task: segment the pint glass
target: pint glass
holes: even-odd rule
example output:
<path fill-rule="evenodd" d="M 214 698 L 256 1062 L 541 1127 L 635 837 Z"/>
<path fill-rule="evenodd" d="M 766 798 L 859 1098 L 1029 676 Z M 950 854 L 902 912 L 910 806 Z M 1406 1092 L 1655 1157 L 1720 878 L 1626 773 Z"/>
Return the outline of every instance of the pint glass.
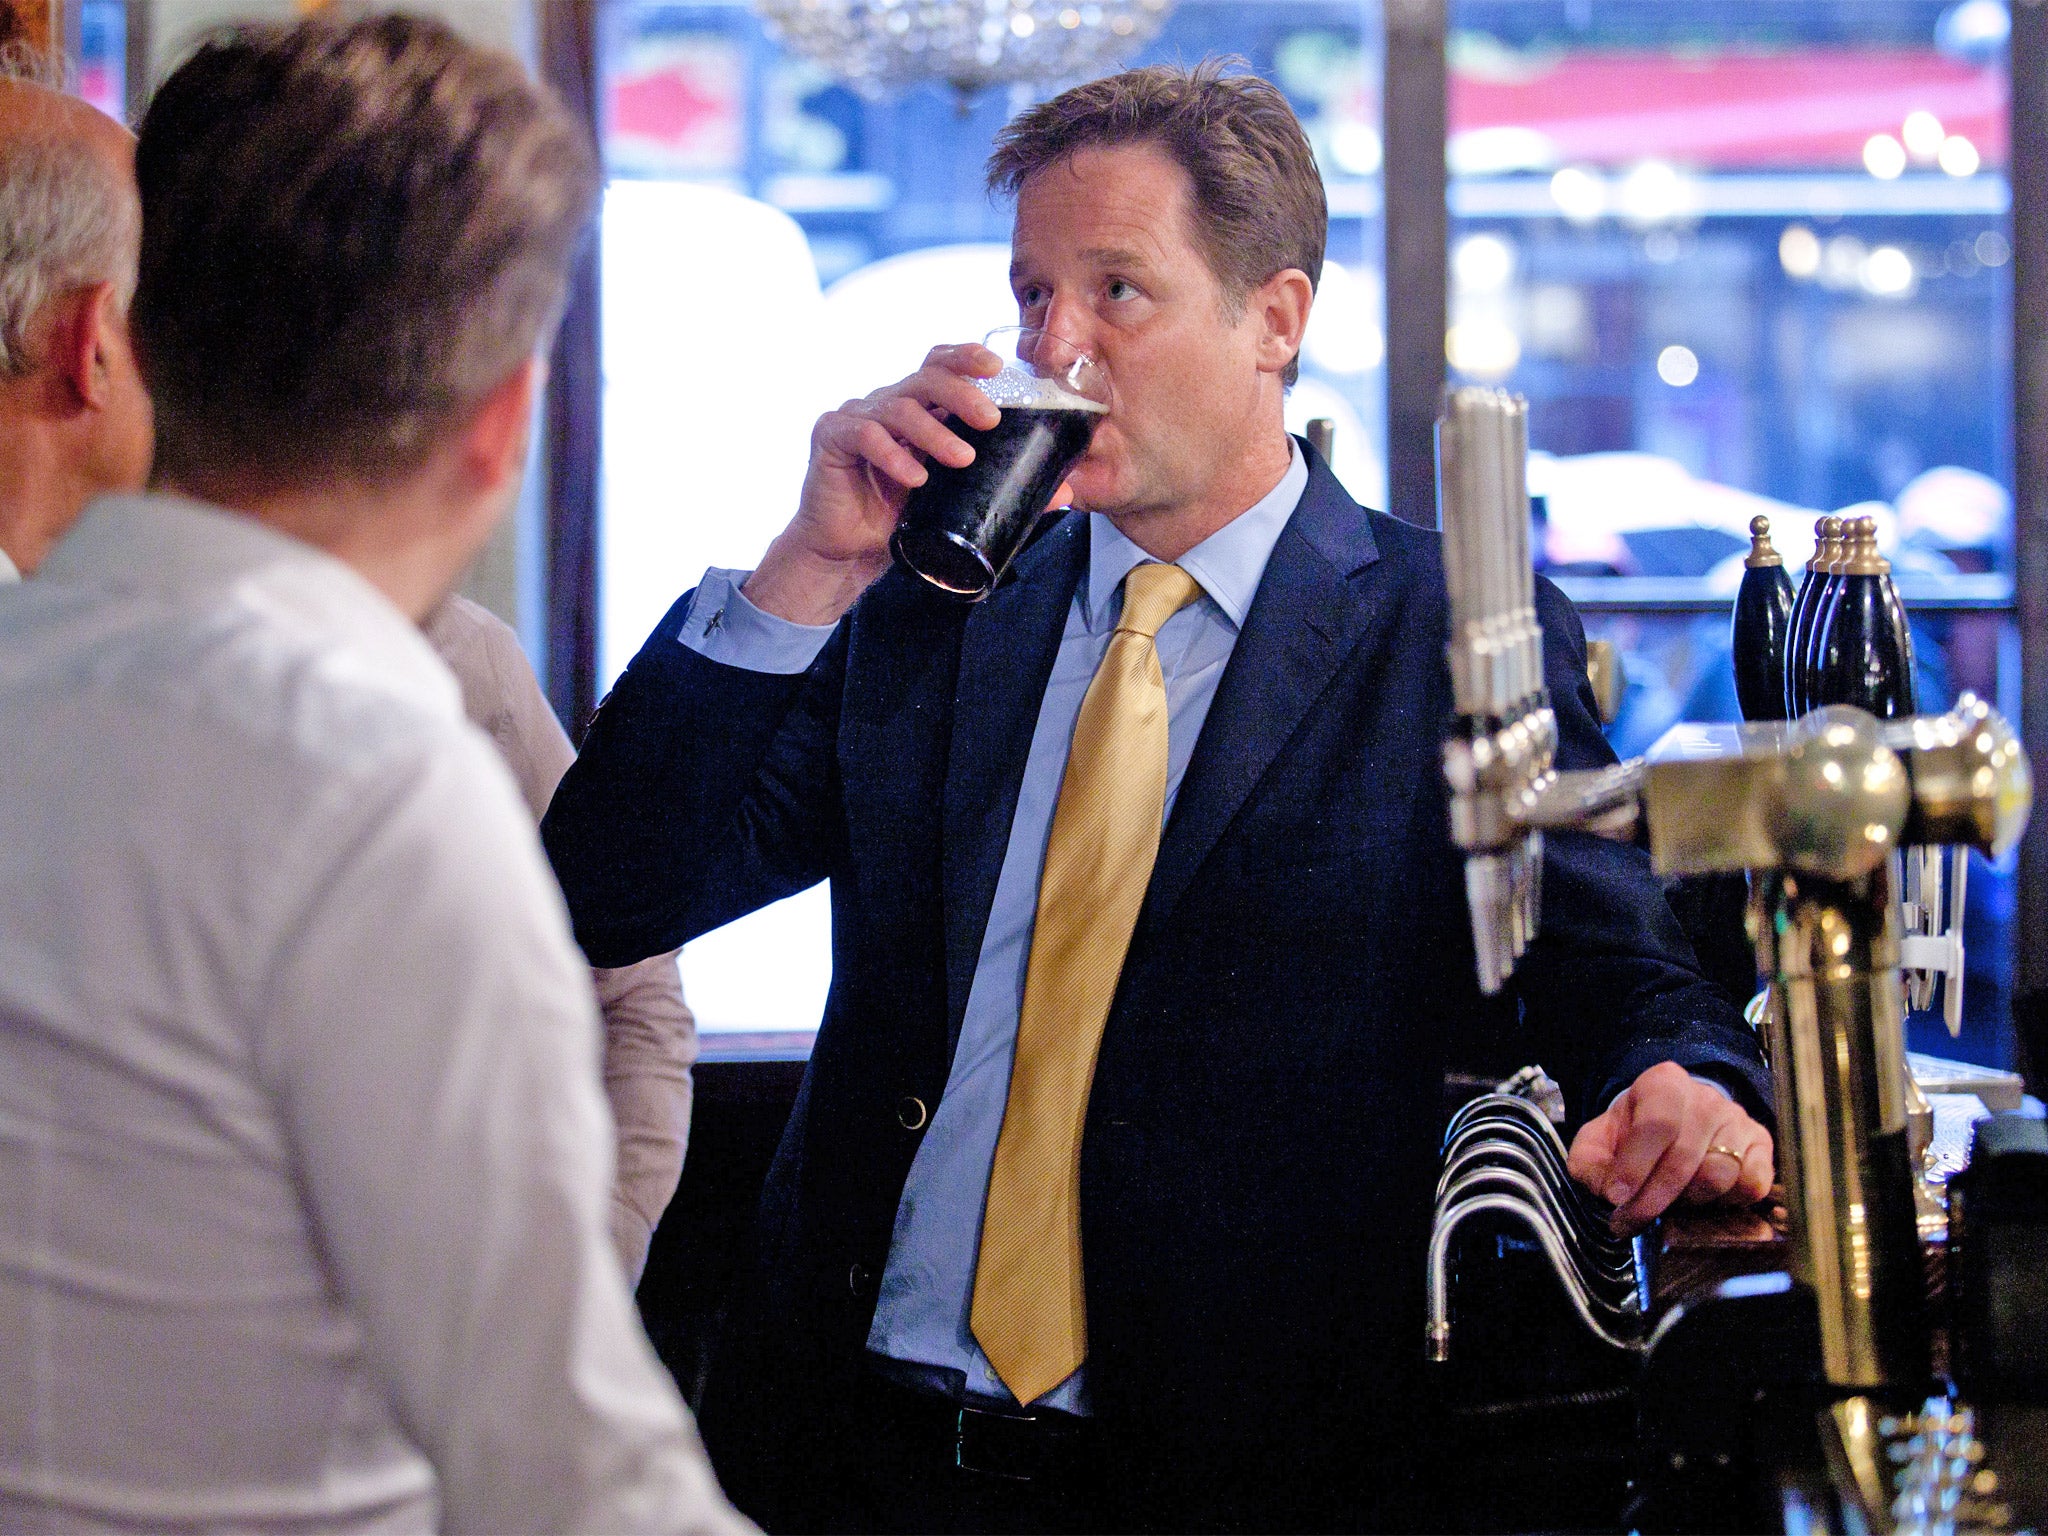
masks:
<path fill-rule="evenodd" d="M 1072 344 L 1041 328 L 1012 327 L 991 332 L 984 343 L 1005 361 L 1001 373 L 975 383 L 1002 412 L 997 426 L 981 432 L 955 420 L 951 429 L 976 450 L 973 462 L 961 469 L 930 462 L 928 482 L 910 492 L 890 547 L 896 559 L 936 588 L 971 603 L 988 594 L 1075 462 L 1084 454 L 1110 403 L 1108 376 L 1102 366 Z"/>

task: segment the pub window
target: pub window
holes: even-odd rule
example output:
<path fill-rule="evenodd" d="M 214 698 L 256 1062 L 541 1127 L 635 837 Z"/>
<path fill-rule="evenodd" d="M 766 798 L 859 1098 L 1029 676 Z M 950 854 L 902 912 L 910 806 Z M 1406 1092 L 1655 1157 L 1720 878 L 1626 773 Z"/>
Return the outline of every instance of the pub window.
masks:
<path fill-rule="evenodd" d="M 1728 611 L 1756 513 L 1795 572 L 1812 551 L 1814 518 L 1830 511 L 1870 512 L 1914 614 L 1920 708 L 1939 711 L 1967 688 L 2019 718 L 2019 653 L 2013 603 L 2012 289 L 2006 8 L 1994 0 L 1765 5 L 1709 0 L 1452 0 L 1448 38 L 1449 318 L 1446 355 L 1454 376 L 1502 384 L 1529 397 L 1537 551 L 1597 634 L 1617 642 L 1630 682 L 1610 738 L 1624 756 L 1645 750 L 1676 721 L 1738 719 L 1728 658 Z M 2008 1066 L 2014 856 L 1970 873 L 1964 1040 L 1951 1043 L 1934 1015 L 1913 1017 L 1913 1047 Z"/>

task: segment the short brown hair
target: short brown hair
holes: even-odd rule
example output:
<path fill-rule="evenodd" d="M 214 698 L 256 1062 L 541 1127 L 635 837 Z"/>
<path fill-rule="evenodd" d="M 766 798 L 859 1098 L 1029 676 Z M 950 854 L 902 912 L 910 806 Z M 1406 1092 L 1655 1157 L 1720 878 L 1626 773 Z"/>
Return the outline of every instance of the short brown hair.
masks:
<path fill-rule="evenodd" d="M 1238 301 L 1281 270 L 1300 269 L 1315 286 L 1320 280 L 1328 228 L 1327 201 L 1313 152 L 1291 107 L 1278 88 L 1254 74 L 1226 72 L 1241 61 L 1212 58 L 1193 68 L 1159 65 L 1125 71 L 1080 85 L 1025 111 L 1000 131 L 986 169 L 989 190 L 1014 195 L 1028 178 L 1085 148 L 1145 143 L 1162 148 L 1191 178 L 1195 238 L 1228 297 Z M 1298 358 L 1284 375 L 1290 385 L 1298 374 Z"/>
<path fill-rule="evenodd" d="M 567 274 L 595 205 L 599 170 L 587 132 L 511 56 L 466 44 L 441 22 L 385 15 L 347 25 L 314 22 L 236 27 L 207 41 L 162 85 L 145 116 L 136 157 L 144 223 L 133 329 L 140 361 L 156 404 L 158 468 L 169 477 L 223 472 L 288 486 L 336 474 L 372 480 L 418 466 L 454 417 L 480 401 L 548 337 L 562 312 Z"/>

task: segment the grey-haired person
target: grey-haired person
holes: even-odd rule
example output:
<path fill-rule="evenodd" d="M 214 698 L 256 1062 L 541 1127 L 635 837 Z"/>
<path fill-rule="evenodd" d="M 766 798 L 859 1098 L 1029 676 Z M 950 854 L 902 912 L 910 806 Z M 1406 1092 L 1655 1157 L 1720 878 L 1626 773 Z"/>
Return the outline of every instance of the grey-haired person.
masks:
<path fill-rule="evenodd" d="M 0 585 L 31 572 L 96 494 L 141 488 L 150 465 L 151 413 L 128 336 L 127 312 L 135 288 L 140 216 L 133 180 L 134 138 L 120 125 L 59 89 L 62 74 L 42 56 L 17 44 L 0 49 Z"/>

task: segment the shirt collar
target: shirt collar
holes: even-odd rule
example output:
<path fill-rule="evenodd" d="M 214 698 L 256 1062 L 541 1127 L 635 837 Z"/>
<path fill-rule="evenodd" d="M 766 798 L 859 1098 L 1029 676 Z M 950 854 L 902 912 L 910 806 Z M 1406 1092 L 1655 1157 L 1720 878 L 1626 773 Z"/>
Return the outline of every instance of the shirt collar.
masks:
<path fill-rule="evenodd" d="M 1264 497 L 1184 554 L 1177 563 L 1197 581 L 1235 629 L 1241 628 L 1274 547 L 1300 501 L 1308 482 L 1308 468 L 1299 446 L 1290 437 L 1291 462 L 1277 484 Z M 1102 633 L 1111 627 L 1113 606 L 1122 581 L 1132 568 L 1151 559 L 1103 514 L 1089 514 L 1090 557 L 1081 595 L 1085 622 L 1090 633 Z"/>
<path fill-rule="evenodd" d="M 194 500 L 163 494 L 105 496 L 95 501 L 53 550 L 38 572 L 38 583 L 80 585 L 110 592 L 167 597 L 233 590 L 237 596 L 301 629 L 344 646 L 371 665 L 380 679 L 440 713 L 460 715 L 460 696 L 453 677 L 414 624 L 360 573 L 327 553 L 244 515 Z"/>
<path fill-rule="evenodd" d="M 10 585 L 21 581 L 21 574 L 4 549 L 0 549 L 0 586 Z"/>

